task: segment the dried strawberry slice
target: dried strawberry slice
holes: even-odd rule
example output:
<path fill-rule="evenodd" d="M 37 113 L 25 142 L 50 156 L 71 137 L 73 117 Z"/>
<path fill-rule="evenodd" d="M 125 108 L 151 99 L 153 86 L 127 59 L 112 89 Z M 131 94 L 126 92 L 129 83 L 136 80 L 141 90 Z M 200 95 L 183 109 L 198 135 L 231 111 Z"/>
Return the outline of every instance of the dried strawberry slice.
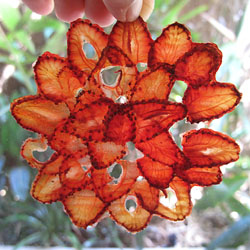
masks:
<path fill-rule="evenodd" d="M 175 71 L 176 79 L 184 81 L 190 85 L 195 86 L 202 84 L 208 83 L 215 80 L 215 75 L 222 62 L 222 54 L 216 45 L 212 43 L 208 43 L 204 44 L 205 43 L 197 44 L 199 43 L 195 44 L 191 50 L 190 50 L 182 57 L 176 62 Z"/>
<path fill-rule="evenodd" d="M 60 84 L 58 80 L 58 75 L 62 69 L 66 66 L 67 66 L 67 62 L 66 58 L 61 57 L 55 54 L 53 54 L 49 52 L 45 52 L 45 53 L 38 57 L 38 58 L 34 67 L 35 79 L 38 86 L 38 91 L 45 95 L 47 97 L 52 99 L 57 97 L 58 95 L 58 90 L 60 90 Z"/>
<path fill-rule="evenodd" d="M 32 139 L 34 138 L 28 138 L 23 144 L 21 148 L 21 154 L 24 159 L 28 162 L 30 166 L 34 168 L 41 169 L 44 165 L 46 163 L 38 161 L 33 155 L 34 150 L 35 151 L 39 152 L 43 152 L 47 150 L 48 146 L 47 141 L 44 137 L 39 137 L 41 138 Z"/>
<path fill-rule="evenodd" d="M 134 193 L 129 193 L 129 194 L 125 196 L 125 194 L 123 197 L 112 202 L 108 209 L 110 213 L 111 218 L 124 227 L 130 232 L 136 232 L 140 231 L 146 227 L 149 222 L 151 218 L 151 214 L 145 209 L 140 205 Z M 130 203 L 133 203 L 134 206 L 129 206 Z"/>
<path fill-rule="evenodd" d="M 210 120 L 221 117 L 226 113 L 231 112 L 239 102 L 241 98 L 241 94 L 239 92 L 233 84 L 227 83 L 214 82 L 214 83 L 202 85 L 197 87 L 189 86 L 186 91 L 184 95 L 183 102 L 187 108 L 187 120 L 192 123 L 197 122 Z"/>
<path fill-rule="evenodd" d="M 116 46 L 120 48 L 131 60 L 135 64 L 140 62 L 147 63 L 147 57 L 152 41 L 151 35 L 147 28 L 146 24 L 140 17 L 133 22 L 117 22 L 113 28 L 111 34 L 109 35 L 109 39 L 108 46 Z"/>
<path fill-rule="evenodd" d="M 136 182 L 133 187 L 133 191 L 134 191 L 137 197 L 140 202 L 141 206 L 145 209 L 150 212 L 154 211 L 157 207 L 159 203 L 159 190 L 156 188 L 152 186 L 145 180 L 141 180 Z"/>
<path fill-rule="evenodd" d="M 49 141 L 49 146 L 50 144 L 51 148 L 62 154 L 67 155 L 73 155 L 77 158 L 81 158 L 85 156 L 88 152 L 87 146 L 86 145 L 81 138 L 80 138 L 73 134 L 69 133 L 68 132 L 65 123 L 61 123 L 55 130 L 55 131 L 52 137 Z"/>
<path fill-rule="evenodd" d="M 213 166 L 215 167 L 200 167 L 202 168 L 196 167 L 192 167 L 189 169 L 182 171 L 179 172 L 178 175 L 180 177 L 184 180 L 190 184 L 196 184 L 200 186 L 208 186 L 216 184 L 219 184 L 222 180 L 222 174 L 219 167 L 217 166 Z"/>
<path fill-rule="evenodd" d="M 65 187 L 73 189 L 82 189 L 89 184 L 90 180 L 88 173 L 74 157 L 68 157 L 68 158 L 64 160 L 60 167 L 59 173 L 61 184 Z"/>
<path fill-rule="evenodd" d="M 108 112 L 113 106 L 113 102 L 106 98 L 102 98 L 90 104 L 83 104 L 80 102 L 77 103 L 71 117 L 67 122 L 66 126 L 66 130 L 71 134 L 78 136 L 85 141 L 93 141 L 97 140 L 99 141 L 103 139 L 104 123 L 105 117 Z"/>
<path fill-rule="evenodd" d="M 100 169 L 92 169 L 91 176 L 98 197 L 105 202 L 110 202 L 119 198 L 128 192 L 131 188 L 133 184 L 134 184 L 139 173 L 136 167 L 136 163 L 129 162 L 122 160 L 110 167 L 112 168 Z M 115 170 L 117 173 L 112 174 Z M 120 166 L 121 169 L 117 168 Z M 118 172 L 121 171 L 121 173 Z"/>
<path fill-rule="evenodd" d="M 183 165 L 184 161 L 184 158 L 182 153 L 178 147 L 173 140 L 171 136 L 168 132 L 164 132 L 157 136 L 156 136 L 149 140 L 144 142 L 138 143 L 135 144 L 136 148 L 140 150 L 144 155 L 152 159 L 168 166 Z"/>
<path fill-rule="evenodd" d="M 191 211 L 192 207 L 192 205 L 190 197 L 190 188 L 189 184 L 177 177 L 175 177 L 170 184 L 170 186 L 175 193 L 177 200 L 177 201 L 174 208 L 165 205 L 160 202 L 158 206 L 155 210 L 155 213 L 163 218 L 175 221 L 182 220 L 187 216 L 188 216 Z M 165 190 L 165 194 L 166 196 L 166 192 Z"/>
<path fill-rule="evenodd" d="M 122 50 L 116 47 L 108 47 L 103 50 L 102 55 L 95 68 L 92 72 L 91 76 L 102 88 L 105 94 L 108 98 L 112 98 L 114 101 L 121 96 L 125 96 L 128 100 L 130 99 L 131 91 L 137 79 L 137 74 L 138 74 L 136 66 L 132 62 Z"/>
<path fill-rule="evenodd" d="M 104 121 L 105 129 L 106 127 L 104 136 L 109 140 L 113 141 L 120 144 L 124 144 L 127 142 L 132 140 L 135 136 L 135 126 L 134 119 L 132 113 L 128 112 L 126 112 L 126 107 L 125 109 L 124 105 L 120 105 L 118 104 L 108 115 L 108 119 Z"/>
<path fill-rule="evenodd" d="M 168 187 L 171 180 L 172 180 L 174 172 L 172 167 L 170 167 L 157 161 L 153 160 L 148 157 L 144 156 L 144 157 L 138 160 L 137 161 L 138 167 L 143 175 L 151 185 L 155 187 L 160 189 L 164 189 Z"/>
<path fill-rule="evenodd" d="M 166 63 L 171 65 L 175 64 L 177 60 L 190 50 L 192 45 L 191 36 L 189 30 L 185 26 L 177 22 L 170 25 L 165 28 L 160 36 L 156 39 L 152 45 L 152 47 L 149 52 L 148 59 L 148 63 L 150 67 L 157 64 Z"/>
<path fill-rule="evenodd" d="M 70 190 L 62 186 L 59 176 L 59 169 L 64 159 L 62 156 L 58 155 L 54 155 L 50 161 L 45 165 L 36 177 L 32 185 L 31 192 L 32 196 L 36 199 L 43 203 L 49 203 L 57 201 L 62 199 L 63 195 L 64 195 L 68 194 Z"/>
<path fill-rule="evenodd" d="M 69 216 L 74 224 L 79 227 L 87 228 L 87 226 L 91 225 L 97 222 L 105 211 L 107 205 L 104 203 L 97 197 L 96 196 L 94 191 L 88 189 L 84 189 L 86 190 L 77 191 L 69 195 L 65 198 L 62 201 L 64 205 L 66 211 Z"/>
<path fill-rule="evenodd" d="M 97 62 L 101 55 L 102 51 L 106 46 L 108 41 L 108 37 L 106 33 L 104 33 L 103 29 L 97 25 L 93 25 L 87 20 L 79 19 L 73 22 L 72 22 L 69 30 L 67 34 L 68 52 L 68 59 L 70 63 L 81 71 L 90 72 L 95 66 Z M 85 43 L 88 43 L 92 45 L 95 51 L 96 55 L 94 58 L 87 58 L 87 57 L 83 49 Z"/>
<path fill-rule="evenodd" d="M 136 83 L 135 88 L 133 92 L 131 100 L 134 101 L 141 101 L 153 99 L 163 100 L 167 100 L 174 83 L 172 74 L 167 66 L 162 66 L 143 74 L 143 75 Z"/>
<path fill-rule="evenodd" d="M 16 99 L 11 105 L 11 110 L 12 114 L 20 125 L 26 129 L 48 136 L 51 135 L 58 124 L 69 116 L 69 110 L 65 103 L 55 103 L 42 97 L 38 96 L 27 96 Z"/>
<path fill-rule="evenodd" d="M 102 141 L 98 142 L 89 142 L 88 145 L 89 153 L 91 160 L 92 165 L 97 169 L 107 168 L 108 167 L 112 165 L 115 161 L 119 160 L 124 156 L 125 156 L 127 152 L 127 148 L 125 145 L 117 144 L 114 142 L 110 141 L 104 142 L 106 141 Z"/>
<path fill-rule="evenodd" d="M 192 130 L 185 134 L 184 134 L 182 143 L 183 147 L 183 152 L 189 159 L 192 165 L 199 167 L 206 166 L 210 167 L 215 166 L 222 165 L 238 160 L 239 156 L 240 148 L 232 138 L 226 135 L 219 132 L 216 132 L 210 129 L 202 129 L 198 130 Z"/>
<path fill-rule="evenodd" d="M 152 100 L 147 102 L 135 102 L 132 107 L 136 119 L 135 123 L 136 127 L 136 137 L 134 141 L 139 143 L 140 142 L 146 141 L 168 129 L 177 121 L 183 119 L 186 115 L 186 110 L 184 105 L 177 103 L 173 103 L 165 101 L 160 101 Z"/>

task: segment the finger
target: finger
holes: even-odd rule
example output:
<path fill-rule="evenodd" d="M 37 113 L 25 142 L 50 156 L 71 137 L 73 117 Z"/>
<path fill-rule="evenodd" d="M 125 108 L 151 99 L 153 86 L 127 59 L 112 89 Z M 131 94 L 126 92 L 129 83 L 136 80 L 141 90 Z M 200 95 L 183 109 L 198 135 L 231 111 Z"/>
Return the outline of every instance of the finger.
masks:
<path fill-rule="evenodd" d="M 135 20 L 139 15 L 141 11 L 142 7 L 143 0 L 103 0 L 103 1 L 107 8 L 117 20 L 124 22 L 130 22 Z"/>
<path fill-rule="evenodd" d="M 59 19 L 66 22 L 71 22 L 83 16 L 84 12 L 84 0 L 73 0 L 75 1 L 69 0 L 55 0 L 55 11 L 56 15 L 58 18 Z"/>
<path fill-rule="evenodd" d="M 144 20 L 145 22 L 148 19 L 152 12 L 154 8 L 155 0 L 143 0 L 143 3 L 142 8 L 140 14 L 140 15 Z"/>
<path fill-rule="evenodd" d="M 85 11 L 86 17 L 90 19 L 93 23 L 96 23 L 104 27 L 111 25 L 115 20 L 115 19 L 112 14 L 108 11 L 104 4 L 102 0 L 85 0 Z"/>
<path fill-rule="evenodd" d="M 23 0 L 24 3 L 33 11 L 41 15 L 47 15 L 52 12 L 52 11 L 54 7 L 54 1 L 52 0 Z"/>

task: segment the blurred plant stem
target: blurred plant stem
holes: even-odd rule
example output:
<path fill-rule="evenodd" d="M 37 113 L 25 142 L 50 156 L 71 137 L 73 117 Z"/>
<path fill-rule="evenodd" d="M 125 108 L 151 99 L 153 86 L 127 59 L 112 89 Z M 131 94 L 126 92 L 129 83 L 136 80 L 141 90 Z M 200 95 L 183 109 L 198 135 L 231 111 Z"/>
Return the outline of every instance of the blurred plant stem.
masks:
<path fill-rule="evenodd" d="M 17 69 L 21 74 L 23 77 L 25 86 L 27 89 L 29 93 L 33 93 L 34 91 L 33 85 L 30 78 L 27 74 L 27 73 L 24 68 L 22 63 L 20 63 L 19 59 L 12 47 L 9 40 L 6 36 L 6 35 L 1 26 L 0 27 L 0 34 L 4 39 L 8 48 L 8 49 L 10 53 L 14 58 L 13 63 Z"/>
<path fill-rule="evenodd" d="M 144 231 L 140 231 L 142 232 L 139 232 L 135 234 L 136 244 L 136 249 L 138 250 L 142 250 L 144 246 L 143 245 Z"/>

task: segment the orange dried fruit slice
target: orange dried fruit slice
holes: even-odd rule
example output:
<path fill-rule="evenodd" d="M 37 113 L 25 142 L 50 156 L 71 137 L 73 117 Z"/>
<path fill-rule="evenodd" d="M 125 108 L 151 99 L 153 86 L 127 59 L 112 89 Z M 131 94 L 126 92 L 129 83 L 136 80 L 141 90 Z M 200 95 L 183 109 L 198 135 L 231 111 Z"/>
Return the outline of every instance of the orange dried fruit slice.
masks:
<path fill-rule="evenodd" d="M 239 92 L 233 84 L 227 83 L 214 82 L 214 83 L 202 85 L 195 88 L 191 86 L 188 87 L 184 95 L 183 102 L 187 108 L 187 120 L 192 123 L 196 122 L 205 121 L 211 120 L 222 116 L 226 113 L 231 112 L 238 104 L 241 98 L 241 94 Z"/>
<path fill-rule="evenodd" d="M 176 62 L 175 71 L 176 79 L 184 81 L 190 85 L 195 86 L 203 84 L 208 83 L 215 80 L 215 75 L 222 62 L 222 53 L 215 44 L 209 43 L 203 43 L 199 44 L 197 43 L 182 57 Z"/>
<path fill-rule="evenodd" d="M 189 158 L 191 164 L 198 167 L 207 166 L 215 166 L 222 165 L 238 160 L 239 156 L 240 149 L 238 145 L 232 138 L 226 135 L 219 132 L 214 131 L 210 129 L 201 129 L 199 130 L 192 130 L 185 134 L 184 134 L 182 142 L 183 147 L 183 151 L 186 157 Z"/>
<path fill-rule="evenodd" d="M 172 138 L 168 132 L 164 132 L 157 136 L 156 136 L 149 140 L 144 142 L 138 143 L 135 144 L 136 148 L 140 150 L 144 155 L 152 159 L 168 166 L 182 165 L 184 159 L 182 153 L 178 147 L 175 143 Z"/>
<path fill-rule="evenodd" d="M 163 100 L 167 100 L 174 83 L 173 80 L 172 74 L 169 69 L 165 66 L 161 66 L 144 74 L 143 75 L 136 83 L 135 88 L 133 92 L 131 100 L 134 101 L 146 101 L 152 99 Z"/>
<path fill-rule="evenodd" d="M 145 180 L 141 180 L 136 182 L 133 187 L 133 191 L 135 192 L 136 196 L 140 202 L 141 206 L 145 209 L 150 212 L 154 211 L 157 207 L 159 203 L 159 189 L 156 188 L 152 186 Z"/>
<path fill-rule="evenodd" d="M 172 180 L 174 172 L 173 168 L 159 162 L 153 160 L 148 157 L 144 156 L 144 157 L 138 160 L 137 161 L 138 167 L 143 175 L 151 185 L 155 187 L 160 189 L 164 189 L 168 187 L 171 180 Z"/>
<path fill-rule="evenodd" d="M 150 68 L 154 65 L 165 63 L 172 65 L 187 52 L 191 49 L 192 44 L 191 37 L 189 30 L 185 26 L 181 24 L 176 22 L 168 26 L 163 30 L 161 35 L 155 40 L 150 51 L 149 52 L 148 61 Z"/>
<path fill-rule="evenodd" d="M 42 97 L 38 96 L 27 96 L 16 99 L 11 105 L 11 110 L 12 114 L 20 125 L 26 129 L 45 135 L 50 136 L 54 131 L 54 130 L 58 124 L 69 116 L 69 110 L 65 103 L 55 103 Z"/>
<path fill-rule="evenodd" d="M 202 168 L 196 167 L 192 167 L 186 170 L 180 172 L 179 176 L 183 179 L 190 184 L 196 184 L 200 186 L 211 186 L 209 185 L 219 184 L 222 180 L 222 174 L 219 167 L 217 166 L 213 166 L 215 167 L 200 167 Z"/>
<path fill-rule="evenodd" d="M 97 197 L 96 196 L 94 191 L 88 189 L 84 189 L 86 190 L 77 191 L 63 199 L 63 203 L 66 211 L 67 213 L 70 217 L 72 221 L 76 226 L 81 227 L 86 229 L 87 227 L 88 226 L 93 224 L 97 222 L 105 211 L 107 205 L 104 203 Z"/>
<path fill-rule="evenodd" d="M 111 218 L 117 222 L 120 225 L 124 227 L 130 232 L 135 232 L 133 233 L 140 231 L 146 227 L 149 222 L 151 218 L 151 214 L 138 203 L 136 196 L 128 194 L 129 195 L 124 195 L 123 197 L 112 202 L 108 209 L 110 213 Z M 128 207 L 129 203 L 134 203 L 133 206 Z"/>
<path fill-rule="evenodd" d="M 100 57 L 103 49 L 106 47 L 108 41 L 108 37 L 106 33 L 104 33 L 103 29 L 97 25 L 93 25 L 87 20 L 79 19 L 73 22 L 72 22 L 69 30 L 67 34 L 68 55 L 68 59 L 71 64 L 81 71 L 90 72 L 94 68 Z M 94 58 L 88 58 L 83 50 L 84 44 L 91 44 L 96 54 Z"/>
<path fill-rule="evenodd" d="M 112 165 L 115 161 L 119 160 L 125 156 L 127 152 L 127 148 L 125 145 L 117 144 L 114 142 L 110 141 L 104 142 L 106 141 L 100 141 L 98 142 L 89 142 L 88 145 L 89 153 L 91 160 L 91 162 L 94 168 L 99 169 L 106 168 Z"/>
<path fill-rule="evenodd" d="M 130 59 L 135 65 L 140 62 L 145 63 L 147 62 L 147 57 L 152 41 L 151 35 L 147 28 L 146 23 L 140 17 L 133 22 L 117 22 L 113 28 L 111 34 L 109 35 L 109 39 L 108 46 L 114 46 L 119 47 Z"/>
<path fill-rule="evenodd" d="M 119 198 L 128 192 L 134 184 L 139 173 L 136 167 L 136 163 L 129 162 L 127 161 L 121 160 L 109 169 L 110 168 L 102 169 L 93 169 L 91 173 L 91 178 L 96 190 L 98 197 L 105 202 L 110 202 Z M 113 175 L 119 174 L 117 164 L 119 164 L 121 169 L 120 176 L 112 176 L 112 172 L 108 171 L 114 171 L 118 172 Z"/>
<path fill-rule="evenodd" d="M 165 205 L 160 202 L 158 207 L 155 209 L 155 213 L 163 218 L 175 221 L 181 220 L 185 219 L 186 215 L 187 217 L 191 211 L 192 207 L 192 203 L 190 197 L 190 188 L 189 184 L 177 177 L 175 177 L 170 184 L 170 186 L 175 193 L 177 200 L 176 204 L 175 204 L 174 208 L 168 207 L 170 206 Z"/>
<path fill-rule="evenodd" d="M 174 103 L 163 101 L 152 100 L 147 102 L 141 101 L 143 102 L 135 102 L 132 107 L 135 116 L 136 134 L 135 142 L 141 142 L 149 140 L 154 136 L 161 133 L 165 130 L 167 130 L 177 121 L 183 119 L 186 115 L 186 110 L 184 105 L 178 103 Z"/>

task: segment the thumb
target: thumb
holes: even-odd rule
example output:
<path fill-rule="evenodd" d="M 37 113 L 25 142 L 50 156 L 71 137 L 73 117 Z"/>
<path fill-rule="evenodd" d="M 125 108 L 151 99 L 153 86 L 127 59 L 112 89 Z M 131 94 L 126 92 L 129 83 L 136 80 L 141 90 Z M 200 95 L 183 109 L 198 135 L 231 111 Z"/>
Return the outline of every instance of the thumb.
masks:
<path fill-rule="evenodd" d="M 103 0 L 104 3 L 106 7 L 117 20 L 124 22 L 131 22 L 135 20 L 140 14 L 142 7 L 143 0 Z"/>

